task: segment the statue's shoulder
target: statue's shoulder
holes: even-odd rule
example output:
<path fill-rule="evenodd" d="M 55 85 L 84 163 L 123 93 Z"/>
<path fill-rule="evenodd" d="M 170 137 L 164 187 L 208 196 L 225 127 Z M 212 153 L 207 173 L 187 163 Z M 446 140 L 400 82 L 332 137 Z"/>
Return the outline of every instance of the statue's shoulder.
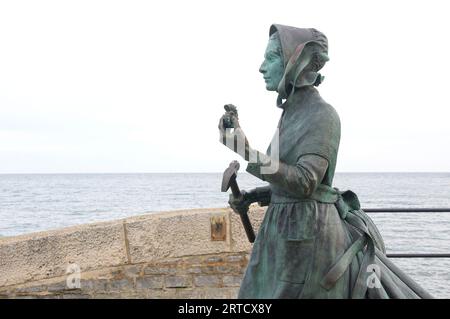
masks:
<path fill-rule="evenodd" d="M 332 123 L 340 126 L 340 118 L 338 113 L 334 107 L 322 98 L 316 89 L 313 95 L 313 99 L 311 99 L 311 109 L 318 120 Z"/>

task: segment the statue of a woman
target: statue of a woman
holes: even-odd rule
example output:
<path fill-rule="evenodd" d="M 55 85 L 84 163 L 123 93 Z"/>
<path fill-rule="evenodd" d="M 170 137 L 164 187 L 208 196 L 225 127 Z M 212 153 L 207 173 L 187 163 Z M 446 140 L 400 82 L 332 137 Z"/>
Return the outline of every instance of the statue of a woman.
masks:
<path fill-rule="evenodd" d="M 239 298 L 427 298 L 429 294 L 392 264 L 386 257 L 383 241 L 377 229 L 371 220 L 361 209 L 356 195 L 350 191 L 342 192 L 332 187 L 340 138 L 340 120 L 334 108 L 323 100 L 315 87 L 324 79 L 318 72 L 328 60 L 328 42 L 324 34 L 314 29 L 304 29 L 281 25 L 271 25 L 264 60 L 259 71 L 263 74 L 267 90 L 278 92 L 277 105 L 283 110 L 277 129 L 278 145 L 271 144 L 265 154 L 252 149 L 241 127 L 235 112 L 227 112 L 219 121 L 220 140 L 246 160 L 250 160 L 246 170 L 270 185 L 250 191 L 259 193 L 258 198 L 266 197 L 265 202 L 270 203 L 256 238 L 247 269 L 240 287 Z M 235 199 L 231 194 L 230 205 L 235 208 L 249 205 L 244 196 Z M 245 140 L 245 147 L 241 150 L 233 143 L 224 143 L 235 138 Z M 235 130 L 226 129 L 223 123 L 226 118 Z"/>

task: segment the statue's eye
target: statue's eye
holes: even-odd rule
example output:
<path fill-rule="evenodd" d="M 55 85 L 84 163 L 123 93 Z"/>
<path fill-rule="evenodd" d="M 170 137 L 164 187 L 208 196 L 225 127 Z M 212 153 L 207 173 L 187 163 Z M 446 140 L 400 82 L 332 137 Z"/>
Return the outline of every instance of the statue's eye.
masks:
<path fill-rule="evenodd" d="M 276 59 L 278 57 L 275 55 L 276 54 L 270 53 L 266 56 L 266 58 L 268 61 L 272 61 Z"/>

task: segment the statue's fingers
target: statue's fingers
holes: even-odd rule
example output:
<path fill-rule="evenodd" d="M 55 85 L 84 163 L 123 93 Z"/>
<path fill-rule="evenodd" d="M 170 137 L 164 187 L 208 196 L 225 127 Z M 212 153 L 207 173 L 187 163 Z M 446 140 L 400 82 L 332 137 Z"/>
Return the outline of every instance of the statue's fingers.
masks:
<path fill-rule="evenodd" d="M 224 115 L 220 118 L 219 122 L 218 127 L 220 131 L 223 131 L 224 129 L 223 121 L 224 117 Z"/>
<path fill-rule="evenodd" d="M 237 116 L 233 115 L 231 117 L 232 124 L 233 122 L 233 126 L 236 130 L 236 128 L 240 128 L 240 124 Z"/>

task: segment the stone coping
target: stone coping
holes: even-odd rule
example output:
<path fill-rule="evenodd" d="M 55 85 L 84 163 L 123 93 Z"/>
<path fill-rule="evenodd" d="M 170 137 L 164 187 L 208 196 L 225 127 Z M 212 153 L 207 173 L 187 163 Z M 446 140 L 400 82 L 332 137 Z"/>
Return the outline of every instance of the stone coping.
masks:
<path fill-rule="evenodd" d="M 251 246 L 246 237 L 239 216 L 227 208 L 213 208 L 209 209 L 194 209 L 144 214 L 117 220 L 79 225 L 65 228 L 10 237 L 0 237 L 0 287 L 22 284 L 45 279 L 58 278 L 67 274 L 69 265 L 77 264 L 82 272 L 89 272 L 117 266 L 168 260 L 175 258 L 213 254 L 248 252 Z M 224 221 L 224 238 L 217 240 L 212 239 L 211 219 L 218 216 Z M 249 214 L 256 232 L 261 222 L 265 209 L 252 204 Z"/>

